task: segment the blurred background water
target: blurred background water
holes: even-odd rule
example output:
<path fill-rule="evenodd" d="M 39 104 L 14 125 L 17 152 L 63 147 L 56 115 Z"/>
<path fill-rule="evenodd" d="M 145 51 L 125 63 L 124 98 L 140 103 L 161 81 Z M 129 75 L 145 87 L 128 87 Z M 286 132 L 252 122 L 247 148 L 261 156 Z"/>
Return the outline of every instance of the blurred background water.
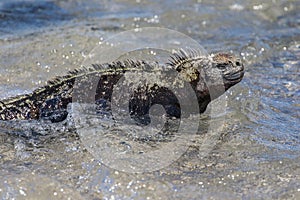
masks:
<path fill-rule="evenodd" d="M 27 1 L 1 0 L 0 8 L 0 97 L 4 98 L 25 93 L 45 84 L 48 79 L 57 75 L 65 74 L 68 70 L 77 68 L 92 49 L 100 42 L 122 31 L 148 26 L 163 27 L 179 31 L 195 39 L 209 52 L 229 51 L 241 57 L 246 67 L 246 73 L 242 82 L 229 90 L 225 95 L 228 103 L 225 114 L 226 124 L 218 143 L 208 156 L 200 159 L 193 148 L 171 165 L 156 172 L 141 174 L 130 174 L 117 171 L 101 164 L 88 153 L 74 132 L 66 130 L 48 132 L 45 137 L 21 137 L 17 134 L 7 134 L 5 130 L 0 131 L 0 199 L 168 199 L 300 199 L 300 137 L 299 133 L 300 111 L 300 1 L 296 0 L 245 1 L 239 0 L 197 0 L 179 1 L 111 0 L 95 1 L 72 0 L 54 1 L 32 0 Z"/>

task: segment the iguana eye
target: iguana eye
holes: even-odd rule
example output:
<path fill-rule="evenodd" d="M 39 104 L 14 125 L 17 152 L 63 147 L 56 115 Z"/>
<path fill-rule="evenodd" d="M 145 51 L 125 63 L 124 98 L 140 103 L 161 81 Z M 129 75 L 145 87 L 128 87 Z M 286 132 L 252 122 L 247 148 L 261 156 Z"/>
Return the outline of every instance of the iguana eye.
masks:
<path fill-rule="evenodd" d="M 235 66 L 240 66 L 242 64 L 238 61 L 237 60 L 235 64 L 237 65 Z"/>
<path fill-rule="evenodd" d="M 219 64 L 218 63 L 217 68 L 221 70 L 225 70 L 227 65 L 225 64 Z"/>

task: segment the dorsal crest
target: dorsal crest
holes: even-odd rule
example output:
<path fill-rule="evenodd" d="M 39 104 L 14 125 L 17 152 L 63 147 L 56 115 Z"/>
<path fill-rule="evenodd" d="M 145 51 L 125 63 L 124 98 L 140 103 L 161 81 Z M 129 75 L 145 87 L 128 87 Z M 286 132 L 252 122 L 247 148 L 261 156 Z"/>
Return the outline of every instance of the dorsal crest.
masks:
<path fill-rule="evenodd" d="M 186 50 L 180 49 L 180 50 L 174 53 L 169 60 L 169 61 L 167 64 L 171 66 L 175 69 L 180 72 L 182 70 L 182 66 L 186 64 L 184 63 L 190 63 L 196 60 L 198 60 L 206 58 L 207 56 L 201 52 L 197 50 L 192 49 L 188 49 Z"/>

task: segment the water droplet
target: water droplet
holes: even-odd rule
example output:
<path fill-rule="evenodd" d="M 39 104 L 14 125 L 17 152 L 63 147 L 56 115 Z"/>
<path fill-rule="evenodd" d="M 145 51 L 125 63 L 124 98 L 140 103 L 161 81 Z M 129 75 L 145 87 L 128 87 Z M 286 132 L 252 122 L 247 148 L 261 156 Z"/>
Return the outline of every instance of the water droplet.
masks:
<path fill-rule="evenodd" d="M 26 194 L 24 190 L 20 189 L 19 192 L 21 195 L 26 196 Z"/>
<path fill-rule="evenodd" d="M 261 4 L 257 5 L 255 5 L 253 6 L 253 10 L 262 10 L 263 9 L 263 5 Z"/>
<path fill-rule="evenodd" d="M 156 51 L 155 53 L 152 49 L 150 52 L 150 54 L 155 55 L 156 55 Z"/>
<path fill-rule="evenodd" d="M 234 4 L 228 7 L 232 10 L 234 10 L 239 11 L 244 10 L 244 6 L 243 6 L 240 4 Z"/>
<path fill-rule="evenodd" d="M 140 17 L 134 17 L 133 21 L 140 21 Z"/>

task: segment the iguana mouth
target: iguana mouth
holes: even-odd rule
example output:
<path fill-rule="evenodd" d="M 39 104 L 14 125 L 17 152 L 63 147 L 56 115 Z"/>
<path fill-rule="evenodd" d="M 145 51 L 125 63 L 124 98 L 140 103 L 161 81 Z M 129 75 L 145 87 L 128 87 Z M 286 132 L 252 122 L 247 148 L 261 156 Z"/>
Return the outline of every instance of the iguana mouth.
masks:
<path fill-rule="evenodd" d="M 236 81 L 242 79 L 244 75 L 244 71 L 242 68 L 242 70 L 229 74 L 224 76 L 225 79 L 229 81 Z"/>

